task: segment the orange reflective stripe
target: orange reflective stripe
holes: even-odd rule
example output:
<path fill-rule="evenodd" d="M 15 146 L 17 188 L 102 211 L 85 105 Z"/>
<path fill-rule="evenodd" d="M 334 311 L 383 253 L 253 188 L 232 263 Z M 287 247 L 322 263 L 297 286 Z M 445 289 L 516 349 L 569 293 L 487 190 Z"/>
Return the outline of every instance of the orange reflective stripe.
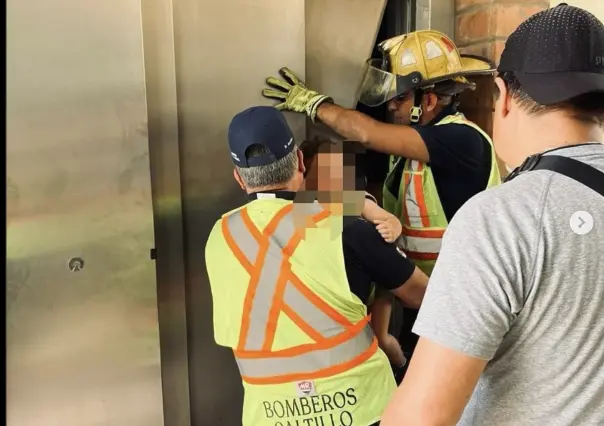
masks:
<path fill-rule="evenodd" d="M 372 338 L 369 348 L 347 361 L 332 366 L 311 371 L 297 371 L 292 373 L 280 374 L 270 377 L 256 377 L 247 375 L 242 372 L 242 379 L 251 384 L 262 385 L 288 383 L 303 380 L 313 380 L 337 375 L 352 369 L 366 361 L 374 355 L 378 348 L 378 343 L 376 339 Z M 272 358 L 272 359 L 262 359 L 262 364 L 271 363 L 271 366 L 261 365 L 257 365 L 252 368 L 271 370 L 274 366 L 282 366 L 287 359 Z M 237 359 L 240 370 L 248 369 L 245 360 Z M 370 326 L 366 329 L 372 332 Z M 320 357 L 325 360 L 328 357 Z M 290 367 L 286 366 L 284 369 Z"/>
<path fill-rule="evenodd" d="M 403 173 L 405 175 L 404 180 L 405 178 L 405 192 L 402 197 L 400 201 L 402 204 L 404 221 L 403 225 L 411 226 L 411 224 L 409 216 L 409 212 L 407 206 L 407 199 L 410 195 L 411 189 L 410 185 L 411 181 L 411 174 L 407 174 Z"/>
<path fill-rule="evenodd" d="M 405 251 L 405 252 L 410 259 L 414 260 L 433 261 L 437 260 L 439 253 L 423 253 L 411 251 Z"/>
<path fill-rule="evenodd" d="M 290 307 L 286 304 L 282 302 L 281 310 L 285 314 L 297 325 L 310 337 L 317 343 L 321 343 L 326 340 L 321 334 L 310 325 Z M 270 346 L 269 348 L 265 349 L 263 350 L 270 350 Z"/>
<path fill-rule="evenodd" d="M 321 310 L 335 322 L 345 327 L 350 326 L 351 322 L 345 317 L 325 302 L 313 292 L 290 270 L 290 278 L 295 288 L 307 299 L 314 305 Z"/>
<path fill-rule="evenodd" d="M 403 226 L 402 236 L 400 241 L 403 249 L 409 258 L 416 260 L 435 260 L 437 257 L 441 249 L 442 240 L 445 230 L 444 228 L 420 229 L 410 229 Z"/>
<path fill-rule="evenodd" d="M 247 265 L 249 265 L 250 281 L 244 302 L 242 322 L 238 346 L 238 348 L 243 348 L 247 339 L 250 326 L 250 322 L 249 315 L 252 309 L 253 299 L 260 277 L 262 269 L 257 266 L 263 264 L 270 245 L 269 241 L 264 235 L 260 234 L 249 217 L 246 209 L 241 209 L 240 212 L 241 221 L 249 233 L 257 242 L 259 247 L 257 248 L 256 261 L 253 265 L 251 259 L 255 258 L 248 253 L 247 257 L 235 242 L 231 233 L 226 229 L 225 238 L 226 241 L 238 260 L 241 262 L 240 256 L 244 256 Z M 264 233 L 269 235 L 273 233 L 281 219 L 291 210 L 292 206 L 288 205 L 276 214 L 265 228 Z M 222 228 L 224 234 L 225 228 L 228 227 L 227 218 L 223 218 Z M 240 226 L 236 231 L 245 232 Z M 229 238 L 226 237 L 228 233 Z"/>
<path fill-rule="evenodd" d="M 253 303 L 254 297 L 258 289 L 258 285 L 268 251 L 270 247 L 270 236 L 272 236 L 283 217 L 289 213 L 293 207 L 293 203 L 278 211 L 266 227 L 261 235 L 261 240 L 257 241 L 260 246 L 257 260 L 250 278 L 250 282 L 246 296 L 243 313 L 243 319 L 242 323 L 245 328 L 241 330 L 245 332 L 243 338 L 240 334 L 240 341 L 239 350 L 245 349 L 250 326 L 250 316 L 253 310 Z M 244 218 L 247 214 L 246 209 L 241 209 L 246 212 L 241 215 L 251 235 L 259 235 L 257 229 L 250 220 L 246 222 Z M 262 345 L 265 346 L 271 337 L 266 335 L 266 331 L 270 331 L 271 313 L 269 310 L 268 315 L 265 321 L 265 336 Z M 285 255 L 283 259 L 283 263 L 288 263 L 289 256 Z M 277 319 L 272 319 L 275 324 Z"/>
<path fill-rule="evenodd" d="M 425 201 L 423 190 L 423 175 L 417 173 L 414 177 L 414 185 L 416 200 L 416 202 L 419 208 L 421 221 L 424 227 L 429 227 L 430 225 L 428 211 L 426 206 Z M 417 170 L 419 172 L 423 171 L 424 164 L 418 161 Z"/>
<path fill-rule="evenodd" d="M 402 233 L 407 236 L 425 238 L 442 238 L 445 232 L 445 228 L 439 229 L 428 229 L 422 230 L 406 228 L 403 228 Z"/>
<path fill-rule="evenodd" d="M 235 352 L 238 365 L 245 381 L 252 384 L 271 384 L 282 383 L 304 379 L 308 380 L 331 376 L 341 373 L 356 366 L 370 358 L 377 350 L 378 346 L 377 341 L 369 324 L 369 316 L 365 318 L 342 333 L 331 338 L 325 339 L 321 342 L 304 344 L 281 350 L 268 352 L 256 351 Z M 271 376 L 254 376 L 244 373 L 251 370 L 271 371 Z M 354 346 L 359 344 L 364 345 L 359 349 Z M 350 359 L 342 362 L 337 361 L 348 358 Z"/>
<path fill-rule="evenodd" d="M 417 160 L 407 160 L 403 171 L 405 190 L 401 200 L 404 214 L 403 215 L 404 221 L 403 225 L 416 228 L 419 227 L 428 227 L 430 224 L 430 220 L 427 207 L 425 201 L 423 190 L 423 181 L 424 177 L 422 172 L 426 166 Z"/>
<path fill-rule="evenodd" d="M 287 275 L 286 273 L 289 268 L 289 261 L 290 255 L 285 254 L 285 255 L 282 261 L 280 273 L 271 305 L 267 322 L 266 324 L 265 337 L 262 347 L 262 351 L 269 351 L 272 347 L 277 326 L 279 314 L 280 312 L 285 311 L 286 307 L 284 303 L 284 295 L 287 283 Z M 294 242 L 293 238 L 290 243 Z M 295 241 L 296 245 L 299 240 Z M 292 321 L 296 322 L 292 317 Z"/>
<path fill-rule="evenodd" d="M 237 259 L 248 273 L 251 275 L 253 271 L 253 265 L 249 262 L 247 257 L 243 253 L 240 248 L 236 245 L 230 232 L 227 221 L 223 219 L 221 223 L 221 227 L 223 235 L 227 244 Z"/>
<path fill-rule="evenodd" d="M 251 234 L 258 243 L 259 244 L 261 243 L 263 239 L 263 235 L 261 234 L 253 223 L 247 211 L 247 209 L 242 209 L 241 212 L 241 217 L 244 224 L 246 228 Z"/>
<path fill-rule="evenodd" d="M 251 276 L 244 302 L 241 328 L 238 345 L 234 352 L 243 378 L 250 383 L 281 383 L 296 377 L 314 378 L 330 376 L 341 370 L 343 365 L 351 368 L 371 356 L 378 347 L 367 317 L 354 324 L 310 290 L 291 270 L 290 258 L 303 237 L 303 230 L 296 228 L 291 213 L 295 205 L 290 204 L 279 211 L 262 232 L 258 231 L 244 209 L 223 218 L 222 228 L 225 240 L 233 253 Z M 280 312 L 288 316 L 300 329 L 313 339 L 316 343 L 300 345 L 278 351 L 271 351 L 276 331 Z M 304 213 L 315 223 L 329 216 L 329 212 L 321 208 L 319 204 L 307 205 L 296 205 L 311 210 Z"/>
<path fill-rule="evenodd" d="M 249 350 L 247 351 L 234 351 L 236 356 L 241 359 L 248 359 L 294 357 L 300 355 L 311 354 L 317 350 L 324 350 L 334 346 L 340 345 L 344 343 L 357 335 L 362 333 L 369 324 L 370 316 L 367 316 L 355 324 L 350 325 L 348 329 L 332 337 L 324 338 L 322 342 L 318 343 L 306 343 L 288 348 L 274 351 Z"/>

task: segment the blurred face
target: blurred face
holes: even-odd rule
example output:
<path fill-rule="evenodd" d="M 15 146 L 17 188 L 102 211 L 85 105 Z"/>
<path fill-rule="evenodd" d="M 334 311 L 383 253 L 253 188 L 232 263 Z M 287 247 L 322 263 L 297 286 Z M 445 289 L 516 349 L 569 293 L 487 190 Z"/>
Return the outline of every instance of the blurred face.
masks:
<path fill-rule="evenodd" d="M 343 204 L 344 214 L 355 215 L 360 215 L 364 202 L 364 194 L 360 191 L 355 191 L 355 177 L 354 154 L 347 154 L 339 152 L 319 152 L 313 161 L 306 179 L 305 189 L 317 191 L 317 197 L 320 202 Z"/>
<path fill-rule="evenodd" d="M 522 148 L 522 139 L 518 134 L 518 125 L 523 113 L 512 100 L 505 84 L 501 78 L 497 77 L 495 82 L 499 90 L 499 96 L 495 104 L 495 109 L 493 123 L 493 140 L 495 149 L 498 156 L 504 161 L 508 168 L 508 171 L 518 166 L 523 162 L 527 155 Z"/>
<path fill-rule="evenodd" d="M 321 153 L 317 154 L 316 164 L 318 175 L 317 190 L 321 192 L 338 191 L 342 191 L 344 188 L 344 178 L 343 155 L 342 153 L 330 152 L 328 153 Z"/>

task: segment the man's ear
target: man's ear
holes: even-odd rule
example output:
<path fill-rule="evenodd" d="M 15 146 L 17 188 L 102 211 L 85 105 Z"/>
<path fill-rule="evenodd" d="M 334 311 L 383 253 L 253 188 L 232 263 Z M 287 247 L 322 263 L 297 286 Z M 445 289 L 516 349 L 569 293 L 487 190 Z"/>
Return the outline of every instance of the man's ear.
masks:
<path fill-rule="evenodd" d="M 241 177 L 236 168 L 233 169 L 233 174 L 234 178 L 241 188 L 242 190 L 246 191 L 246 188 Z"/>
<path fill-rule="evenodd" d="M 306 173 L 306 169 L 304 163 L 304 156 L 302 150 L 298 149 L 297 151 L 298 165 L 298 171 L 304 175 Z"/>
<path fill-rule="evenodd" d="M 432 93 L 426 93 L 424 94 L 423 105 L 423 110 L 426 111 L 433 111 L 436 107 L 438 102 L 438 98 L 436 94 Z"/>
<path fill-rule="evenodd" d="M 505 83 L 502 78 L 498 77 L 495 79 L 495 83 L 499 92 L 498 96 L 495 103 L 495 114 L 499 114 L 504 119 L 510 112 L 512 104 L 511 98 L 507 87 Z"/>

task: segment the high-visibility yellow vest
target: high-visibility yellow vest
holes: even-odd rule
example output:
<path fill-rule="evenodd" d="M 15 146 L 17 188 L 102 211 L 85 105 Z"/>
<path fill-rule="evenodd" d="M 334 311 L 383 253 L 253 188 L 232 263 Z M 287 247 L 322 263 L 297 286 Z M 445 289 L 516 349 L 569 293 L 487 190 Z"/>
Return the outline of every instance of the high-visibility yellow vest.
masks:
<path fill-rule="evenodd" d="M 241 374 L 245 393 L 242 425 L 247 426 L 357 425 L 368 426 L 378 421 L 396 387 L 392 371 L 386 355 L 379 349 L 367 315 L 366 306 L 350 291 L 344 264 L 341 233 L 334 236 L 333 228 L 341 224 L 341 217 L 334 217 L 318 203 L 301 204 L 276 198 L 254 200 L 245 206 L 224 215 L 213 228 L 206 246 L 206 262 L 213 299 L 215 340 L 220 345 L 232 348 Z"/>
<path fill-rule="evenodd" d="M 383 208 L 398 217 L 402 224 L 403 232 L 398 242 L 409 258 L 413 260 L 420 269 L 429 276 L 432 271 L 440 250 L 442 238 L 448 222 L 441 203 L 430 166 L 415 160 L 406 159 L 391 156 L 390 169 L 383 188 Z M 476 124 L 466 119 L 462 113 L 456 113 L 445 117 L 434 125 L 441 125 L 454 123 L 469 126 L 481 133 L 491 146 L 491 170 L 486 189 L 501 184 L 501 178 L 491 138 Z M 398 196 L 394 197 L 390 192 L 388 188 L 392 185 L 396 168 L 400 161 L 405 161 Z"/>

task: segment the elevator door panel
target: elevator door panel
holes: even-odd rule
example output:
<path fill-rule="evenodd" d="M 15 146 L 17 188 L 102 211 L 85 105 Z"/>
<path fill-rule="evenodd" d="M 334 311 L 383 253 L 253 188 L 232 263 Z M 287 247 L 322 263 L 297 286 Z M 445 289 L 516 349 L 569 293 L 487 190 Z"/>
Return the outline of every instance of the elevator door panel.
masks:
<path fill-rule="evenodd" d="M 155 271 L 149 252 L 154 243 L 153 238 L 140 8 L 139 1 L 103 0 L 9 0 L 7 6 L 7 171 L 8 206 L 7 229 L 7 421 L 9 426 L 163 426 Z"/>
<path fill-rule="evenodd" d="M 270 75 L 278 76 L 278 69 L 286 65 L 303 78 L 305 65 L 304 0 L 266 0 L 262 1 L 240 0 L 173 0 L 177 91 L 186 256 L 187 323 L 189 338 L 189 364 L 192 425 L 241 426 L 242 400 L 242 384 L 231 350 L 216 346 L 213 335 L 212 301 L 204 260 L 204 251 L 207 238 L 216 220 L 224 213 L 248 201 L 233 179 L 233 167 L 227 144 L 227 131 L 230 120 L 236 113 L 255 105 L 271 105 L 276 103 L 261 96 L 265 78 Z M 305 136 L 305 118 L 302 114 L 285 113 L 299 144 Z"/>
<path fill-rule="evenodd" d="M 306 0 L 305 10 L 306 16 L 306 72 L 308 85 L 313 89 L 330 95 L 338 104 L 348 108 L 355 108 L 357 102 L 356 92 L 363 75 L 366 61 L 371 55 L 387 0 Z"/>
<path fill-rule="evenodd" d="M 306 80 L 309 87 L 333 98 L 336 103 L 347 108 L 355 109 L 357 102 L 357 90 L 364 73 L 366 61 L 371 55 L 387 0 L 305 0 L 306 50 Z M 321 124 L 308 127 L 307 136 L 312 139 L 321 135 L 335 139 L 341 138 Z"/>

